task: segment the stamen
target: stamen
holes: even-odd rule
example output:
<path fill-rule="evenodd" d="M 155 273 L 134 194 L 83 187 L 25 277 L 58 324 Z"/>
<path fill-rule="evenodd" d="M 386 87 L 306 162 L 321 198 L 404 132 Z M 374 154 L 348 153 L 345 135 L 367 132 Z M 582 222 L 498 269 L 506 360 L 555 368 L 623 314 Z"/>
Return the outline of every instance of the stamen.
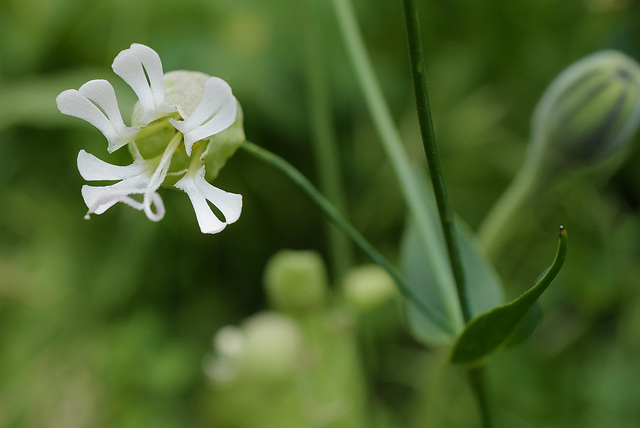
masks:
<path fill-rule="evenodd" d="M 147 186 L 147 190 L 144 192 L 143 201 L 144 211 L 148 218 L 153 221 L 158 221 L 164 217 L 164 207 L 160 198 L 156 192 L 164 180 L 169 169 L 172 158 L 182 140 L 182 134 L 177 132 L 171 140 L 166 148 L 158 165 Z M 156 206 L 156 213 L 151 209 L 152 205 Z"/>

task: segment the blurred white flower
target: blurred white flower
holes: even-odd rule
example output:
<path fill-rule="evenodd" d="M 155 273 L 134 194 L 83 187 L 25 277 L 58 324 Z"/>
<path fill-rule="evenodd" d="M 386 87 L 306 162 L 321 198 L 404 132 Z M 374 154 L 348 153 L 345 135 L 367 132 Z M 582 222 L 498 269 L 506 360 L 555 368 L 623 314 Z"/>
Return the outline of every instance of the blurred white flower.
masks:
<path fill-rule="evenodd" d="M 174 72 L 164 75 L 160 58 L 154 50 L 141 44 L 132 44 L 130 48 L 118 53 L 111 67 L 135 92 L 139 101 L 136 107 L 132 126 L 125 125 L 119 109 L 115 92 L 111 84 L 104 80 L 91 80 L 77 90 L 66 90 L 57 97 L 57 106 L 62 113 L 85 120 L 100 130 L 108 140 L 108 152 L 111 153 L 127 145 L 134 158 L 133 164 L 126 166 L 111 165 L 82 150 L 78 156 L 77 164 L 82 177 L 89 181 L 116 181 L 115 184 L 104 186 L 83 186 L 82 193 L 89 214 L 101 214 L 117 203 L 121 202 L 145 213 L 150 220 L 159 221 L 164 217 L 165 209 L 157 189 L 173 181 L 175 187 L 187 193 L 193 205 L 202 233 L 217 233 L 239 218 L 242 207 L 242 196 L 220 190 L 205 180 L 205 159 L 211 153 L 222 158 L 211 160 L 216 167 L 214 175 L 244 139 L 244 133 L 236 128 L 241 125 L 241 112 L 228 84 L 222 79 L 192 72 Z M 235 129 L 219 142 L 225 145 L 225 150 L 214 150 L 209 146 L 217 144 L 214 137 L 231 127 Z M 225 218 L 218 218 L 211 208 L 209 202 L 215 206 Z M 165 94 L 165 85 L 172 87 Z"/>

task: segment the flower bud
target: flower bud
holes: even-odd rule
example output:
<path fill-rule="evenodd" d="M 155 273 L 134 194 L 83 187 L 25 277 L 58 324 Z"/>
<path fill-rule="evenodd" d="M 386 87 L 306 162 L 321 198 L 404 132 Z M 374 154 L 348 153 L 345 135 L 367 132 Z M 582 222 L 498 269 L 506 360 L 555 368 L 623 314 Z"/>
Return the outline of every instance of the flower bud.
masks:
<path fill-rule="evenodd" d="M 351 269 L 346 275 L 343 281 L 343 291 L 346 301 L 356 308 L 361 313 L 367 312 L 390 300 L 396 294 L 394 282 L 391 277 L 381 268 L 375 265 L 366 265 Z"/>
<path fill-rule="evenodd" d="M 273 308 L 291 313 L 302 313 L 321 306 L 324 302 L 327 286 L 327 276 L 324 262 L 316 252 L 310 251 L 301 251 L 283 250 L 274 255 L 269 261 L 265 270 L 264 281 L 269 300 Z"/>
<path fill-rule="evenodd" d="M 294 374 L 300 364 L 303 342 L 303 337 L 299 327 L 291 318 L 277 313 L 267 312 L 259 314 L 247 319 L 241 327 L 227 326 L 220 329 L 214 338 L 214 345 L 215 355 L 205 362 L 205 371 L 211 381 L 219 385 L 239 382 L 251 387 L 278 382 L 288 379 Z"/>
<path fill-rule="evenodd" d="M 289 317 L 279 313 L 267 312 L 250 317 L 243 325 L 245 336 L 245 344 L 242 359 L 242 367 L 250 377 L 257 380 L 270 381 L 284 380 L 293 375 L 300 363 L 303 343 L 302 334 L 297 324 Z"/>
<path fill-rule="evenodd" d="M 534 155 L 556 167 L 560 164 L 574 166 L 589 164 L 603 159 L 617 151 L 627 143 L 640 124 L 640 67 L 637 62 L 622 53 L 614 51 L 603 51 L 591 55 L 575 63 L 562 72 L 551 84 L 543 95 L 534 112 L 532 127 L 532 139 Z"/>

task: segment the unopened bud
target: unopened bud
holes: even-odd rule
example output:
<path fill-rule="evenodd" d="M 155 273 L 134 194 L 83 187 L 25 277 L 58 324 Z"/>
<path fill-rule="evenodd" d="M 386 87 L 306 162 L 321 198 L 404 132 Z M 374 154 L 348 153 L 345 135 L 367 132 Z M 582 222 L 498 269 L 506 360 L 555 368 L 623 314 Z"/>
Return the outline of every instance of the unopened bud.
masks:
<path fill-rule="evenodd" d="M 243 325 L 245 337 L 241 365 L 245 375 L 250 379 L 267 382 L 283 380 L 293 375 L 300 363 L 302 347 L 302 334 L 298 326 L 291 318 L 279 313 L 262 313 L 249 318 Z"/>
<path fill-rule="evenodd" d="M 640 124 L 640 67 L 637 62 L 622 53 L 614 51 L 603 51 L 591 55 L 575 63 L 562 72 L 551 84 L 543 95 L 537 106 L 533 116 L 532 133 L 535 155 L 540 156 L 555 167 L 560 163 L 571 166 L 589 164 L 603 159 L 620 149 L 628 142 Z"/>
<path fill-rule="evenodd" d="M 343 281 L 343 291 L 346 301 L 352 305 L 360 312 L 366 312 L 379 306 L 390 299 L 396 294 L 395 287 L 393 280 L 383 269 L 375 265 L 366 265 L 351 269 L 346 275 Z"/>
<path fill-rule="evenodd" d="M 204 363 L 204 371 L 212 382 L 219 385 L 244 383 L 251 387 L 277 382 L 290 378 L 300 365 L 303 342 L 302 333 L 297 324 L 290 318 L 282 314 L 270 312 L 265 312 L 250 317 L 240 327 L 232 326 L 225 326 L 217 332 L 213 340 L 214 354 Z"/>
<path fill-rule="evenodd" d="M 327 277 L 325 265 L 322 259 L 315 251 L 300 251 L 284 250 L 279 252 L 270 259 L 265 270 L 264 281 L 269 300 L 273 308 L 291 313 L 301 313 L 319 307 L 324 303 L 327 286 Z"/>

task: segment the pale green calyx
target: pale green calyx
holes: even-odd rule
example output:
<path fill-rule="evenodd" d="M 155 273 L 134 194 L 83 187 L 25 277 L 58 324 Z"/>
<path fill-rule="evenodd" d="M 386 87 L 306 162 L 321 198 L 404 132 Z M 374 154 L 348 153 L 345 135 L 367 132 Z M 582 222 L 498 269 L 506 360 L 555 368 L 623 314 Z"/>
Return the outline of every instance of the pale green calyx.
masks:
<path fill-rule="evenodd" d="M 281 381 L 288 378 L 300 368 L 302 360 L 303 342 L 302 332 L 294 320 L 283 314 L 272 312 L 264 312 L 248 318 L 240 327 L 228 326 L 221 328 L 214 338 L 214 355 L 205 364 L 205 371 L 212 382 L 219 385 L 241 382 L 268 384 Z"/>
<path fill-rule="evenodd" d="M 290 313 L 303 313 L 321 307 L 325 300 L 327 291 L 327 277 L 325 265 L 320 255 L 312 251 L 301 251 L 283 250 L 274 255 L 268 262 L 265 270 L 264 281 L 268 298 L 273 308 Z"/>
<path fill-rule="evenodd" d="M 217 233 L 239 218 L 242 206 L 242 196 L 217 189 L 207 181 L 215 178 L 228 159 L 244 140 L 241 109 L 228 84 L 222 79 L 197 72 L 176 71 L 163 74 L 162 63 L 157 53 L 147 46 L 134 43 L 115 57 L 112 68 L 133 90 L 139 98 L 132 116 L 132 127 L 124 125 L 113 87 L 106 80 L 92 80 L 77 90 L 66 90 L 57 97 L 57 106 L 62 113 L 83 119 L 98 128 L 107 137 L 109 153 L 127 145 L 135 161 L 129 166 L 111 165 L 83 151 L 78 155 L 78 168 L 84 179 L 92 181 L 117 181 L 111 186 L 83 186 L 82 194 L 90 214 L 101 214 L 116 203 L 121 202 L 142 211 L 153 221 L 158 221 L 164 217 L 164 205 L 157 191 L 161 187 L 175 187 L 186 192 L 194 208 L 202 233 Z M 222 219 L 214 213 L 208 203 L 217 207 Z"/>
<path fill-rule="evenodd" d="M 364 313 L 374 309 L 393 298 L 397 293 L 394 281 L 385 270 L 376 265 L 365 265 L 356 267 L 348 271 L 343 280 L 343 294 L 346 301 L 360 312 Z"/>
<path fill-rule="evenodd" d="M 532 154 L 538 161 L 542 161 L 556 167 L 561 164 L 570 166 L 587 164 L 600 160 L 617 151 L 627 143 L 640 125 L 640 67 L 637 62 L 622 53 L 610 50 L 593 54 L 575 63 L 562 72 L 551 84 L 543 95 L 534 112 L 532 124 Z"/>

